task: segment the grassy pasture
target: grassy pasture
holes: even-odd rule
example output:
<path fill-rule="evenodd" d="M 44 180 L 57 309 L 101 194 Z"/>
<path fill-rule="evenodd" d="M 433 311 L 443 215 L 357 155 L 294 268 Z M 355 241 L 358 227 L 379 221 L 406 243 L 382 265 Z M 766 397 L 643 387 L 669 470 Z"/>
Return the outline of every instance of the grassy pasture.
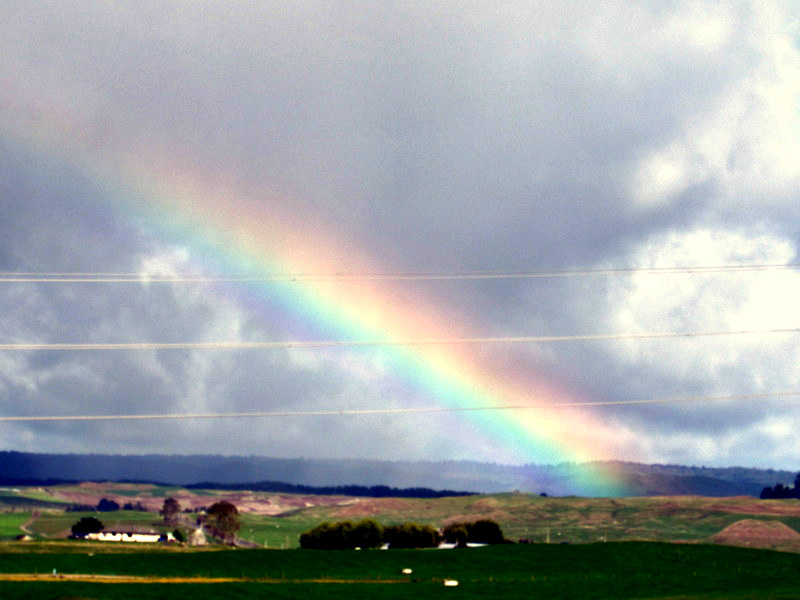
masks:
<path fill-rule="evenodd" d="M 793 500 L 759 500 L 752 498 L 657 497 L 653 498 L 554 498 L 515 493 L 435 499 L 376 499 L 345 506 L 324 506 L 312 507 L 280 517 L 281 524 L 296 523 L 301 531 L 324 521 L 373 518 L 386 525 L 410 521 L 437 526 L 454 521 L 472 521 L 485 518 L 497 520 L 507 537 L 512 540 L 527 539 L 533 542 L 551 542 L 588 543 L 602 541 L 680 541 L 703 542 L 729 525 L 744 518 L 754 518 L 780 521 L 800 532 L 800 502 Z"/>
<path fill-rule="evenodd" d="M 31 598 L 182 598 L 215 597 L 236 599 L 257 597 L 284 598 L 440 598 L 448 592 L 457 597 L 622 599 L 647 598 L 742 600 L 748 598 L 784 599 L 800 597 L 800 555 L 761 550 L 714 546 L 630 542 L 622 543 L 571 545 L 519 545 L 463 550 L 378 551 L 228 550 L 197 552 L 157 551 L 92 554 L 87 552 L 41 554 L 0 552 L 0 573 L 40 573 L 48 576 L 48 581 L 0 581 L 0 594 L 4 599 Z M 149 577 L 230 578 L 234 581 L 214 583 L 198 578 L 196 583 L 98 583 L 61 580 L 50 575 L 54 567 L 61 574 L 87 573 Z M 444 578 L 454 578 L 461 584 L 452 590 L 443 586 Z M 412 575 L 402 575 L 403 568 L 412 568 Z"/>
<path fill-rule="evenodd" d="M 26 510 L 32 510 L 42 508 L 52 508 L 59 509 L 64 508 L 65 504 L 49 500 L 34 498 L 24 495 L 13 493 L 0 493 L 0 508 L 7 510 L 13 510 L 17 509 Z"/>
<path fill-rule="evenodd" d="M 308 519 L 288 519 L 281 517 L 273 517 L 244 514 L 242 518 L 242 525 L 238 535 L 243 539 L 257 543 L 262 546 L 273 549 L 286 549 L 297 548 L 299 544 L 299 536 L 319 523 Z"/>
<path fill-rule="evenodd" d="M 439 527 L 453 521 L 492 519 L 498 522 L 509 539 L 557 543 L 588 543 L 602 541 L 662 541 L 704 543 L 728 526 L 743 519 L 777 520 L 800 532 L 800 503 L 796 500 L 759 500 L 752 498 L 659 497 L 651 498 L 559 498 L 513 493 L 432 499 L 393 498 L 331 498 L 235 492 L 234 500 L 271 509 L 281 503 L 283 512 L 272 516 L 243 511 L 240 537 L 269 548 L 297 548 L 300 534 L 324 521 L 353 520 L 372 518 L 385 525 L 411 521 Z M 39 539 L 55 539 L 67 535 L 70 528 L 79 518 L 93 513 L 70 512 L 26 504 L 78 491 L 94 493 L 89 499 L 94 501 L 123 489 L 131 500 L 185 494 L 180 488 L 139 484 L 92 484 L 88 486 L 55 486 L 51 488 L 25 488 L 7 491 L 11 505 L 0 505 L 0 510 L 28 513 L 38 510 L 39 516 L 28 526 Z M 141 526 L 158 528 L 159 516 L 154 512 L 118 511 L 96 515 L 108 527 Z M 5 536 L 21 533 L 15 529 L 21 516 L 5 520 Z M 800 552 L 800 541 L 775 544 L 775 548 Z M 216 491 L 205 500 L 224 496 L 224 492 Z"/>
<path fill-rule="evenodd" d="M 106 513 L 84 512 L 51 512 L 41 513 L 29 526 L 30 530 L 38 537 L 50 539 L 59 538 L 65 538 L 70 532 L 71 526 L 84 517 L 93 516 L 99 518 L 106 528 L 111 529 L 117 527 L 134 526 L 159 528 L 154 525 L 160 518 L 156 513 L 135 511 L 116 511 Z"/>
<path fill-rule="evenodd" d="M 4 540 L 13 539 L 22 533 L 21 526 L 30 518 L 30 514 L 26 513 L 0 513 L 0 540 Z"/>

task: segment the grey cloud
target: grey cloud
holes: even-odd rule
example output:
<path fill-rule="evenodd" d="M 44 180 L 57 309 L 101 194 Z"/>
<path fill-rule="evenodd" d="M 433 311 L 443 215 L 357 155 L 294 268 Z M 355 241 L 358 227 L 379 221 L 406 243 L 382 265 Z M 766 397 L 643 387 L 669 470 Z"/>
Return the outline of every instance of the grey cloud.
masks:
<path fill-rule="evenodd" d="M 659 233 L 709 228 L 754 235 L 760 229 L 797 245 L 796 173 L 776 166 L 786 122 L 777 99 L 793 92 L 780 66 L 797 62 L 796 45 L 780 51 L 792 27 L 779 5 L 763 11 L 751 6 L 628 4 L 565 8 L 553 3 L 373 6 L 356 3 L 191 3 L 140 2 L 133 4 L 7 3 L 1 11 L 0 71 L 11 84 L 0 95 L 9 108 L 0 109 L 0 125 L 30 130 L 57 119 L 97 161 L 95 173 L 115 172 L 133 155 L 167 177 L 185 162 L 208 177 L 241 182 L 277 211 L 303 216 L 310 230 L 326 231 L 394 271 L 499 271 L 628 266 Z M 353 373 L 370 369 L 372 357 L 320 355 L 306 364 L 286 352 L 205 354 L 163 351 L 143 354 L 29 355 L 0 358 L 0 399 L 5 413 L 23 410 L 296 410 L 379 402 L 381 406 L 426 405 L 424 393 L 410 391 L 391 373 L 360 379 Z M 11 133 L 0 148 L 0 268 L 11 271 L 137 271 L 144 261 L 187 247 L 194 268 L 191 241 L 171 238 L 113 206 L 114 190 L 65 158 L 46 160 L 44 152 L 23 153 Z M 223 290 L 234 305 L 176 286 L 2 286 L 3 339 L 177 341 L 235 335 L 252 340 L 293 335 L 295 324 L 273 306 L 249 306 L 245 288 Z M 369 454 L 452 457 L 461 450 L 432 430 L 475 436 L 475 428 L 454 417 L 440 416 L 423 422 L 373 417 L 339 421 L 326 418 L 270 423 L 241 435 L 235 423 L 164 424 L 128 429 L 120 425 L 54 424 L 10 428 L 9 438 L 31 450 L 39 433 L 53 448 L 90 449 L 90 433 L 129 451 L 179 448 L 175 436 L 238 453 L 252 447 L 288 455 Z M 486 365 L 556 380 L 582 397 L 601 400 L 714 394 L 792 385 L 790 352 L 744 348 L 718 370 L 688 369 L 678 376 L 658 361 L 626 361 L 610 345 L 576 344 L 484 350 Z M 607 333 L 628 298 L 611 279 L 421 283 L 408 287 L 438 301 L 447 317 L 485 335 Z M 666 441 L 655 451 L 679 453 L 673 436 L 725 436 L 742 426 L 742 450 L 761 413 L 786 415 L 780 401 L 722 411 L 666 406 L 602 410 L 597 418 L 634 431 L 654 431 Z M 667 192 L 643 206 L 633 183 L 664 175 Z M 650 157 L 662 158 L 664 173 L 643 169 Z M 675 191 L 669 192 L 670 168 L 679 173 Z"/>

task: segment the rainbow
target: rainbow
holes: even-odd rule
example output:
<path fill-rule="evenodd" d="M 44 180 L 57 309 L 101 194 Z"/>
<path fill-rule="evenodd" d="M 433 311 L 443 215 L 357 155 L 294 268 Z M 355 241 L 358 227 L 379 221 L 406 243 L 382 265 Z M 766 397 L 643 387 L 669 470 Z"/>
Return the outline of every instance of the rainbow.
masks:
<path fill-rule="evenodd" d="M 334 234 L 310 225 L 284 208 L 292 202 L 270 202 L 270 192 L 247 188 L 222 170 L 202 170 L 172 154 L 149 152 L 105 153 L 106 158 L 96 157 L 79 135 L 67 141 L 70 128 L 54 117 L 37 130 L 12 133 L 9 139 L 27 149 L 64 161 L 93 178 L 110 195 L 115 209 L 153 228 L 168 241 L 184 244 L 204 267 L 214 272 L 269 276 L 288 273 L 315 274 L 338 273 L 345 264 L 351 272 L 378 273 L 390 270 L 371 260 L 362 249 L 348 247 Z M 566 471 L 574 467 L 573 485 L 585 495 L 613 495 L 624 493 L 623 485 L 611 467 L 602 462 L 584 463 L 614 458 L 615 448 L 609 427 L 585 410 L 546 407 L 545 405 L 577 401 L 572 393 L 542 376 L 498 370 L 472 345 L 387 345 L 368 350 L 376 353 L 403 385 L 438 406 L 456 409 L 536 405 L 526 410 L 465 410 L 461 414 L 487 444 L 514 463 L 564 463 Z M 398 341 L 471 337 L 475 330 L 433 298 L 410 292 L 391 280 L 312 278 L 296 280 L 267 280 L 247 286 L 250 301 L 285 318 L 292 335 L 309 339 Z"/>

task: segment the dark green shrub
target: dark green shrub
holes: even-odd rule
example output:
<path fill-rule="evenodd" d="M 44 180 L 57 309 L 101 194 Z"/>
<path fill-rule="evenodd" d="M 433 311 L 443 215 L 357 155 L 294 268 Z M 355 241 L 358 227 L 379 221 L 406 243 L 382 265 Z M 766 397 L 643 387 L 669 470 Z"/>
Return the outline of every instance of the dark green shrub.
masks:
<path fill-rule="evenodd" d="M 374 520 L 368 519 L 355 523 L 350 521 L 334 522 L 325 522 L 304 533 L 300 537 L 300 547 L 307 549 L 331 549 L 378 548 L 384 543 L 388 543 L 393 548 L 416 548 L 435 547 L 439 541 L 438 533 L 433 527 L 409 523 L 384 528 Z"/>
<path fill-rule="evenodd" d="M 80 538 L 84 537 L 90 533 L 97 533 L 103 530 L 104 526 L 101 521 L 94 517 L 83 517 L 71 527 L 71 532 L 73 537 Z"/>
<path fill-rule="evenodd" d="M 300 542 L 301 548 L 316 549 L 346 549 L 350 548 L 350 537 L 355 525 L 350 521 L 345 521 L 336 523 L 326 522 L 322 523 L 311 530 L 302 534 L 300 538 Z"/>
<path fill-rule="evenodd" d="M 437 546 L 440 541 L 440 537 L 436 529 L 428 525 L 422 525 L 415 523 L 405 523 L 397 525 L 384 528 L 384 541 L 389 544 L 389 548 L 396 549 L 428 548 Z"/>
<path fill-rule="evenodd" d="M 469 533 L 469 528 L 471 524 L 465 523 L 454 523 L 444 527 L 443 534 L 444 540 L 448 543 L 455 544 L 459 547 L 466 547 Z"/>
<path fill-rule="evenodd" d="M 444 528 L 444 539 L 449 543 L 454 543 L 461 547 L 466 546 L 467 543 L 496 544 L 501 544 L 506 542 L 499 524 L 492 520 L 485 519 L 470 523 L 453 523 Z"/>
<path fill-rule="evenodd" d="M 505 539 L 502 531 L 498 523 L 492 520 L 480 520 L 472 524 L 468 531 L 467 541 L 471 543 L 498 544 L 504 543 Z"/>
<path fill-rule="evenodd" d="M 353 548 L 357 547 L 366 549 L 371 548 L 378 548 L 383 544 L 384 532 L 384 528 L 374 520 L 368 519 L 355 523 L 349 534 L 348 547 Z"/>

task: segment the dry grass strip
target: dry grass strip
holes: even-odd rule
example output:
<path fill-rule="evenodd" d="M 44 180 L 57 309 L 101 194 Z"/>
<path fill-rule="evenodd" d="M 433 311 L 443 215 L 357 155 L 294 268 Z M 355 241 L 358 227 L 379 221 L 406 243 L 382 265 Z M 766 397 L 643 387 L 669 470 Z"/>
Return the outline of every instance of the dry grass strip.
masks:
<path fill-rule="evenodd" d="M 0 581 L 45 582 L 77 581 L 95 583 L 143 583 L 176 584 L 196 583 L 200 584 L 241 582 L 274 584 L 287 583 L 320 583 L 343 584 L 384 584 L 409 583 L 406 579 L 357 580 L 333 579 L 289 579 L 267 578 L 232 578 L 188 577 L 168 577 L 116 575 L 78 574 L 64 574 L 19 573 L 15 574 L 0 574 Z"/>

